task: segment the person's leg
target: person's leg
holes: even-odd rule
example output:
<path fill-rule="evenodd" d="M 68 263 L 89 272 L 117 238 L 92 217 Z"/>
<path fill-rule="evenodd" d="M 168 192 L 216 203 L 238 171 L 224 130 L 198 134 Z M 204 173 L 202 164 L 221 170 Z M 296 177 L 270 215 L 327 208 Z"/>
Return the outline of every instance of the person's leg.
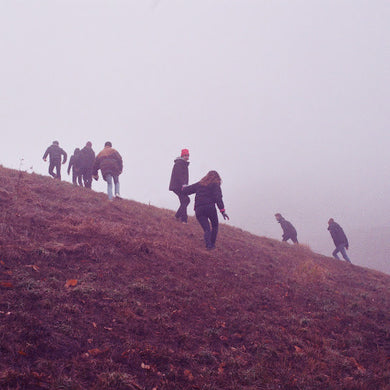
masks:
<path fill-rule="evenodd" d="M 120 190 L 119 177 L 117 176 L 113 176 L 113 178 L 115 186 L 115 195 L 116 197 L 120 197 Z"/>
<path fill-rule="evenodd" d="M 212 227 L 211 232 L 211 247 L 214 247 L 215 245 L 218 232 L 218 227 L 219 225 L 217 212 L 214 206 L 211 207 L 209 211 L 209 217 L 211 224 Z"/>
<path fill-rule="evenodd" d="M 351 263 L 351 261 L 348 256 L 346 252 L 345 245 L 340 245 L 339 248 L 339 250 L 343 257 L 347 262 Z"/>
<path fill-rule="evenodd" d="M 48 171 L 50 175 L 54 178 L 56 178 L 56 174 L 54 172 L 55 162 L 54 164 L 51 160 L 49 164 L 49 169 Z"/>
<path fill-rule="evenodd" d="M 81 173 L 78 173 L 77 176 L 77 181 L 78 185 L 82 187 L 83 185 L 82 177 Z"/>
<path fill-rule="evenodd" d="M 77 175 L 73 167 L 72 172 L 72 183 L 75 185 L 77 185 Z"/>
<path fill-rule="evenodd" d="M 295 237 L 291 237 L 291 241 L 292 240 L 294 244 L 298 244 L 299 243 L 297 239 L 297 236 L 293 236 Z"/>
<path fill-rule="evenodd" d="M 338 247 L 339 249 L 338 245 L 332 253 L 333 257 L 337 259 L 337 260 L 341 260 L 340 259 L 337 254 L 339 251 Z"/>
<path fill-rule="evenodd" d="M 179 191 L 174 191 L 174 193 L 178 196 L 180 204 L 180 205 L 175 215 L 175 219 L 179 219 L 183 222 L 187 222 L 188 218 L 187 211 L 187 207 L 190 202 L 190 200 L 189 196 L 183 194 Z"/>
<path fill-rule="evenodd" d="M 212 247 L 211 242 L 211 234 L 209 221 L 207 216 L 202 209 L 196 211 L 196 217 L 204 232 L 204 238 L 207 249 L 208 248 Z"/>
<path fill-rule="evenodd" d="M 109 174 L 105 176 L 105 179 L 107 183 L 107 192 L 109 200 L 112 200 L 113 198 L 113 194 L 112 190 L 113 184 L 113 179 L 112 175 Z"/>
<path fill-rule="evenodd" d="M 61 180 L 61 161 L 57 163 L 56 164 L 55 166 L 57 175 L 56 176 L 57 179 Z"/>
<path fill-rule="evenodd" d="M 89 169 L 84 169 L 83 172 L 83 179 L 85 188 L 89 188 L 90 189 L 92 185 L 92 171 Z"/>
<path fill-rule="evenodd" d="M 182 194 L 179 195 L 180 206 L 178 212 L 180 216 L 182 222 L 188 222 L 187 207 L 190 202 L 190 200 L 189 196 Z"/>

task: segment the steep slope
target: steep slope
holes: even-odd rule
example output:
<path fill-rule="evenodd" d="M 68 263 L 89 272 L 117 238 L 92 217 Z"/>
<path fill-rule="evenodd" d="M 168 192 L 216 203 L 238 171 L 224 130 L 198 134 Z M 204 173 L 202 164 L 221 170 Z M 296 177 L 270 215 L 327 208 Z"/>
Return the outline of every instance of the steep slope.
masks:
<path fill-rule="evenodd" d="M 46 177 L 0 168 L 0 388 L 11 389 L 231 389 L 390 389 L 390 276 L 317 255 L 304 247 L 290 245 L 250 234 L 221 224 L 216 250 L 210 252 L 203 248 L 201 229 L 192 217 L 187 226 L 176 222 L 173 212 L 126 200 L 109 202 L 105 194 L 97 193 Z"/>

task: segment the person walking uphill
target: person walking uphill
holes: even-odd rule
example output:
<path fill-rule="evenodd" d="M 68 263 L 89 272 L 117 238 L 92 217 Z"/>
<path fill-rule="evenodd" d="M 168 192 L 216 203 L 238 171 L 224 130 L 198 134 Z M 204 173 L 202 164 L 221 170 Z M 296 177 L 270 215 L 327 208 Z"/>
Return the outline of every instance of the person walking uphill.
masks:
<path fill-rule="evenodd" d="M 119 184 L 119 176 L 122 172 L 123 168 L 123 163 L 121 155 L 113 148 L 111 142 L 107 141 L 104 148 L 97 156 L 93 168 L 93 176 L 95 180 L 98 180 L 98 170 L 100 169 L 104 180 L 107 182 L 107 191 L 109 200 L 113 200 L 113 193 L 112 191 L 113 183 L 114 181 L 115 197 L 120 199 Z"/>
<path fill-rule="evenodd" d="M 189 153 L 188 149 L 183 149 L 181 152 L 181 156 L 175 159 L 170 181 L 169 190 L 174 192 L 178 196 L 180 203 L 180 205 L 175 215 L 176 219 L 184 223 L 187 223 L 188 217 L 187 212 L 187 208 L 190 202 L 190 198 L 182 192 L 183 185 L 188 185 L 189 177 L 188 167 L 189 165 Z"/>
<path fill-rule="evenodd" d="M 218 231 L 218 217 L 215 205 L 216 203 L 224 219 L 230 220 L 225 211 L 224 204 L 222 198 L 221 183 L 221 179 L 219 175 L 216 171 L 209 171 L 207 175 L 198 182 L 189 186 L 183 187 L 182 194 L 189 195 L 195 193 L 195 206 L 194 206 L 196 217 L 204 232 L 204 238 L 207 249 L 214 249 Z M 211 230 L 210 227 L 209 220 L 211 223 Z"/>
<path fill-rule="evenodd" d="M 69 176 L 70 173 L 71 168 L 72 170 L 72 181 L 74 185 L 76 185 L 83 186 L 82 181 L 80 165 L 80 150 L 81 149 L 77 148 L 74 150 L 74 154 L 70 157 L 67 172 Z"/>
<path fill-rule="evenodd" d="M 91 188 L 92 184 L 92 173 L 95 160 L 95 153 L 92 148 L 92 144 L 89 140 L 85 146 L 85 147 L 81 149 L 80 156 L 80 170 L 84 184 L 85 188 Z"/>
<path fill-rule="evenodd" d="M 293 225 L 288 221 L 284 219 L 284 218 L 280 213 L 276 213 L 275 216 L 276 219 L 281 226 L 283 230 L 282 241 L 287 241 L 290 239 L 296 244 L 298 244 L 297 236 L 297 232 Z"/>
<path fill-rule="evenodd" d="M 63 155 L 63 159 L 62 164 L 65 164 L 67 159 L 67 153 L 63 149 L 59 147 L 59 141 L 53 141 L 52 145 L 48 147 L 43 156 L 43 160 L 47 162 L 47 156 L 49 156 L 49 168 L 48 173 L 54 178 L 61 180 L 61 159 Z M 54 173 L 54 168 L 56 169 L 56 173 Z"/>
<path fill-rule="evenodd" d="M 347 238 L 343 230 L 339 224 L 335 222 L 333 218 L 330 218 L 328 222 L 328 229 L 330 233 L 336 247 L 332 254 L 336 259 L 340 260 L 337 254 L 340 252 L 345 260 L 350 263 L 351 263 L 351 261 L 348 256 L 346 252 L 346 248 L 348 251 L 349 245 L 349 243 Z"/>

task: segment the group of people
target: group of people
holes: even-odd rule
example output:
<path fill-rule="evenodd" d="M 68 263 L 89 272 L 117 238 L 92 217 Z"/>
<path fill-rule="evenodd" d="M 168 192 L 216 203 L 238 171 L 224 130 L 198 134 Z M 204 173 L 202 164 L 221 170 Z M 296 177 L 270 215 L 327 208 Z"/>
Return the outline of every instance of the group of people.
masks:
<path fill-rule="evenodd" d="M 85 187 L 91 189 L 92 185 L 92 179 L 99 180 L 98 171 L 100 170 L 103 178 L 107 183 L 107 192 L 109 200 L 113 199 L 115 194 L 116 198 L 120 199 L 120 193 L 119 176 L 122 172 L 123 168 L 123 163 L 121 155 L 112 147 L 112 143 L 108 141 L 104 144 L 104 149 L 96 156 L 92 148 L 92 144 L 89 140 L 83 149 L 76 148 L 69 161 L 67 172 L 69 176 L 72 169 L 72 180 L 73 184 Z M 67 160 L 67 154 L 59 145 L 59 141 L 53 141 L 52 145 L 47 148 L 43 156 L 45 162 L 49 156 L 49 173 L 53 178 L 61 180 L 61 163 L 65 164 Z M 114 183 L 114 195 L 113 193 L 113 182 Z"/>
<path fill-rule="evenodd" d="M 194 208 L 196 218 L 203 230 L 205 246 L 209 251 L 215 248 L 219 225 L 216 205 L 225 220 L 230 220 L 225 210 L 221 187 L 222 180 L 218 173 L 213 170 L 208 172 L 206 176 L 196 183 L 189 185 L 189 149 L 182 149 L 180 156 L 175 159 L 169 186 L 169 190 L 175 193 L 179 200 L 179 207 L 175 215 L 176 220 L 184 224 L 188 222 L 187 208 L 190 202 L 189 195 L 195 194 L 195 201 Z M 72 170 L 72 184 L 92 188 L 92 178 L 98 181 L 98 171 L 100 170 L 103 178 L 107 183 L 107 193 L 110 201 L 115 197 L 120 199 L 120 192 L 119 177 L 123 169 L 123 163 L 121 155 L 112 146 L 112 142 L 106 141 L 104 148 L 96 157 L 92 148 L 92 144 L 89 140 L 83 149 L 76 148 L 69 161 L 67 174 Z M 53 178 L 61 179 L 61 163 L 65 164 L 67 160 L 67 153 L 59 145 L 59 141 L 54 141 L 47 149 L 42 157 L 45 162 L 49 155 L 49 173 Z M 330 218 L 328 222 L 328 228 L 336 247 L 332 254 L 337 260 L 339 251 L 347 262 L 352 263 L 346 252 L 349 247 L 348 239 L 340 225 Z M 276 212 L 275 217 L 283 231 L 282 241 L 287 241 L 291 239 L 293 243 L 298 244 L 296 228 L 280 214 Z"/>
<path fill-rule="evenodd" d="M 351 263 L 351 261 L 347 254 L 346 249 L 347 251 L 349 247 L 349 243 L 346 235 L 344 231 L 340 225 L 335 222 L 333 218 L 328 219 L 328 229 L 330 233 L 334 243 L 336 247 L 332 254 L 336 259 L 340 260 L 338 253 L 340 252 L 343 257 L 347 262 Z M 295 228 L 292 223 L 286 220 L 280 213 L 276 213 L 275 216 L 276 219 L 281 226 L 283 231 L 282 241 L 287 241 L 290 239 L 296 244 L 298 244 L 297 233 Z"/>
<path fill-rule="evenodd" d="M 216 204 L 225 220 L 230 218 L 226 214 L 222 198 L 221 183 L 221 179 L 219 175 L 216 171 L 209 171 L 207 175 L 198 182 L 188 186 L 189 178 L 189 149 L 182 149 L 180 157 L 175 158 L 172 170 L 169 190 L 175 193 L 179 200 L 179 207 L 175 215 L 176 220 L 180 221 L 184 224 L 188 222 L 187 207 L 191 201 L 188 195 L 195 193 L 195 203 L 194 208 L 196 217 L 204 232 L 204 240 L 207 249 L 214 249 L 218 231 L 218 216 L 215 206 Z M 328 229 L 333 239 L 336 248 L 332 254 L 336 259 L 339 259 L 338 254 L 340 252 L 345 260 L 351 263 L 346 251 L 349 246 L 348 240 L 341 226 L 331 218 L 328 222 Z M 286 220 L 280 213 L 276 213 L 275 217 L 277 221 L 281 225 L 283 232 L 282 241 L 287 241 L 291 239 L 294 243 L 298 245 L 297 232 L 292 223 Z"/>

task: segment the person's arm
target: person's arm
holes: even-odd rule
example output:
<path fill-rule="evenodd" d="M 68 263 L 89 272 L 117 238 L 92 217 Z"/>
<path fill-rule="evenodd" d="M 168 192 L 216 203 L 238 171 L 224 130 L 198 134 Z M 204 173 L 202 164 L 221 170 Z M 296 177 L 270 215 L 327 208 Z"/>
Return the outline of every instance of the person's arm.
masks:
<path fill-rule="evenodd" d="M 198 189 L 199 183 L 194 183 L 194 184 L 187 186 L 183 186 L 182 189 L 182 193 L 185 195 L 190 195 L 194 193 L 196 193 L 197 189 Z"/>
<path fill-rule="evenodd" d="M 47 157 L 48 156 L 50 147 L 48 147 L 45 152 L 43 156 L 43 160 L 46 161 Z"/>
<path fill-rule="evenodd" d="M 223 198 L 222 193 L 222 191 L 220 185 L 216 184 L 213 189 L 213 194 L 215 202 L 222 215 L 225 220 L 229 220 L 229 218 L 227 214 L 226 213 L 224 203 L 222 199 Z"/>
<path fill-rule="evenodd" d="M 70 158 L 67 170 L 68 176 L 70 173 L 71 167 L 73 166 L 74 158 L 74 156 L 70 156 L 72 157 Z"/>
<path fill-rule="evenodd" d="M 63 156 L 63 160 L 62 164 L 65 164 L 67 160 L 67 153 L 62 149 L 61 148 L 61 153 Z"/>

